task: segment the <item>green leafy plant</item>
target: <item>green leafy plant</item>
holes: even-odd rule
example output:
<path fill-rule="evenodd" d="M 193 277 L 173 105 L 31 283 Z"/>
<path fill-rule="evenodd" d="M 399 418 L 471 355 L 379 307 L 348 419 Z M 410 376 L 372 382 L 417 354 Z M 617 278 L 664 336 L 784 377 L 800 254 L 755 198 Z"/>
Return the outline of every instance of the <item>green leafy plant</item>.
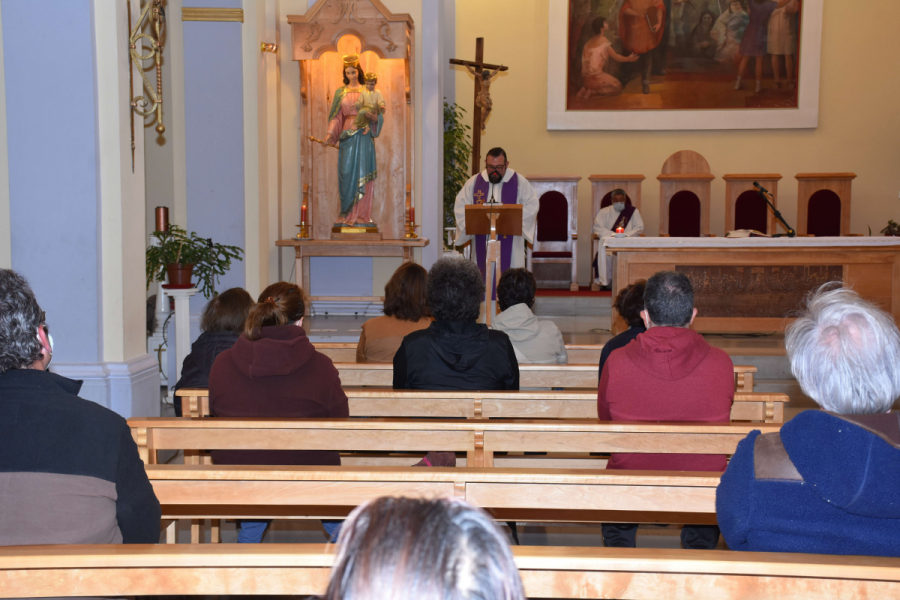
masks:
<path fill-rule="evenodd" d="M 239 247 L 213 243 L 212 239 L 202 238 L 192 231 L 188 236 L 187 231 L 171 223 L 167 232 L 155 231 L 150 235 L 160 243 L 147 247 L 146 261 L 147 287 L 154 281 L 164 281 L 166 276 L 166 266 L 173 264 L 194 264 L 193 272 L 199 289 L 206 298 L 210 298 L 213 294 L 215 282 L 230 269 L 232 260 L 242 260 L 243 250 Z"/>
<path fill-rule="evenodd" d="M 880 231 L 887 236 L 900 236 L 900 225 L 892 220 L 888 220 L 888 225 Z"/>
<path fill-rule="evenodd" d="M 454 211 L 455 199 L 469 177 L 469 163 L 472 152 L 469 132 L 470 127 L 462 122 L 465 110 L 456 104 L 450 104 L 444 101 L 444 185 L 443 198 L 445 227 L 456 227 L 456 221 Z"/>

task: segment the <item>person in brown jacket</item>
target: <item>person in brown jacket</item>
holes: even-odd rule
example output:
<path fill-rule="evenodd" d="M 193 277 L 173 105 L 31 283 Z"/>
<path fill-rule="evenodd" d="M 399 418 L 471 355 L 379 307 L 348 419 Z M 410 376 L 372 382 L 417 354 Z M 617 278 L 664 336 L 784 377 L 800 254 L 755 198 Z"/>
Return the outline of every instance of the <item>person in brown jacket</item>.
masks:
<path fill-rule="evenodd" d="M 357 350 L 356 363 L 391 363 L 405 336 L 415 331 L 428 328 L 433 321 L 427 302 L 426 295 L 427 271 L 418 264 L 407 262 L 400 266 L 385 286 L 384 316 L 374 318 L 364 322 Z"/>
<path fill-rule="evenodd" d="M 315 350 L 302 327 L 306 301 L 302 290 L 292 283 L 280 282 L 269 286 L 261 293 L 258 303 L 250 311 L 243 333 L 232 348 L 223 352 L 217 357 L 209 376 L 210 412 L 215 417 L 313 418 L 345 418 L 349 416 L 348 400 L 342 389 L 338 372 L 329 358 Z M 221 451 L 212 452 L 213 463 L 244 465 L 340 465 L 340 457 L 337 451 Z M 239 523 L 238 543 L 258 543 L 264 534 L 269 521 L 244 521 Z M 334 537 L 340 524 L 336 522 L 323 522 L 327 532 Z"/>

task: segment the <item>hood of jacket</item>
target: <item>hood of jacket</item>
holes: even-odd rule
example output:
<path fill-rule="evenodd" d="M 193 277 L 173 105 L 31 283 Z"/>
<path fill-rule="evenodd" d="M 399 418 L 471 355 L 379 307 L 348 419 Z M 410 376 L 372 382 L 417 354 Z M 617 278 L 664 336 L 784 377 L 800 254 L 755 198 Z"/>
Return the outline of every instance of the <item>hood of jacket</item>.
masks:
<path fill-rule="evenodd" d="M 890 519 L 900 518 L 900 427 L 900 413 L 889 413 L 866 415 L 840 415 L 814 410 L 806 410 L 781 427 L 781 438 L 790 459 L 805 482 L 828 503 L 849 513 L 863 516 Z"/>
<path fill-rule="evenodd" d="M 263 327 L 261 331 L 263 338 L 256 340 L 251 340 L 242 335 L 231 349 L 231 356 L 236 366 L 243 374 L 252 379 L 273 376 L 284 376 L 304 366 L 315 354 L 315 350 L 302 327 L 291 325 Z"/>
<path fill-rule="evenodd" d="M 652 327 L 640 335 L 625 347 L 625 352 L 633 363 L 640 369 L 658 379 L 674 381 L 687 377 L 702 363 L 709 353 L 711 348 L 701 335 L 693 330 L 675 327 Z"/>
<path fill-rule="evenodd" d="M 541 331 L 541 323 L 526 304 L 520 303 L 510 307 L 493 318 L 493 329 L 505 332 L 513 343 L 527 342 L 537 337 Z"/>
<path fill-rule="evenodd" d="M 468 371 L 482 358 L 488 347 L 489 331 L 486 325 L 482 324 L 458 321 L 434 321 L 426 331 L 433 340 L 433 347 L 438 357 L 453 371 L 462 372 Z"/>

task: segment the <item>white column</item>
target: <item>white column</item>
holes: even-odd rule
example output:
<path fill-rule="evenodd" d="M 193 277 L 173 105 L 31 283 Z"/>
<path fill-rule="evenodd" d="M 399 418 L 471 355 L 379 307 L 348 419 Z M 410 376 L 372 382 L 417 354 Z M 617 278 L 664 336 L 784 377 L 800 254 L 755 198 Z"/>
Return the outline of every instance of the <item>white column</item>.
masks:
<path fill-rule="evenodd" d="M 444 15 L 444 0 L 433 0 L 422 4 L 422 65 L 420 70 L 422 74 L 422 192 L 420 196 L 421 235 L 431 240 L 429 246 L 422 249 L 422 265 L 427 268 L 442 256 L 443 220 L 443 88 L 445 67 L 443 28 L 441 22 Z"/>

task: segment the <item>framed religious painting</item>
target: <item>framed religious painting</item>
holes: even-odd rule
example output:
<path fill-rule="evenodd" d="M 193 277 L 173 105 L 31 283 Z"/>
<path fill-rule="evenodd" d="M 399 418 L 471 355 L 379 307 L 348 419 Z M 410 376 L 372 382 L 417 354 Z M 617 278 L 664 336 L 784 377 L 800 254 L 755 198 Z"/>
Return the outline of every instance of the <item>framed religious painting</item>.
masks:
<path fill-rule="evenodd" d="M 548 79 L 548 130 L 677 130 L 817 128 L 823 0 L 549 0 Z"/>

